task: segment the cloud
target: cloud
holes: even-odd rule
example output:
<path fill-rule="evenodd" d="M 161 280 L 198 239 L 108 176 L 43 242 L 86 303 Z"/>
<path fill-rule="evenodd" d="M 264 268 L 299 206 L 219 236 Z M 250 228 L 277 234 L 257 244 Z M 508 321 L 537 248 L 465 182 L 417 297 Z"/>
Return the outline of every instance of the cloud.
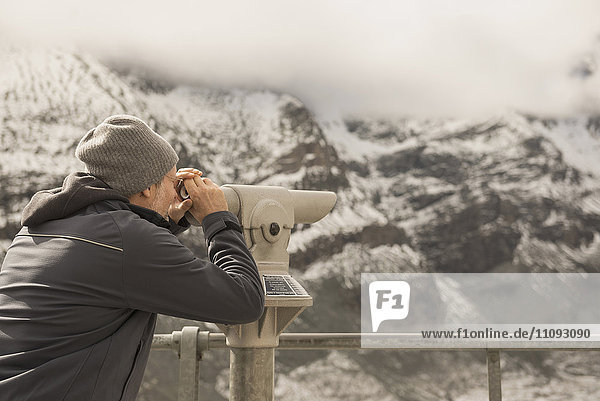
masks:
<path fill-rule="evenodd" d="M 0 34 L 4 41 L 15 45 L 57 46 L 93 54 L 103 60 L 146 69 L 159 76 L 175 81 L 217 86 L 265 87 L 292 93 L 319 110 L 361 114 L 475 115 L 516 109 L 539 114 L 566 114 L 599 110 L 600 79 L 596 73 L 585 77 L 571 73 L 581 59 L 598 56 L 591 53 L 598 44 L 600 2 L 576 0 L 489 1 L 461 0 L 450 2 L 440 0 L 322 1 L 183 1 L 107 1 L 84 4 L 80 1 L 28 2 L 11 2 L 0 0 Z"/>

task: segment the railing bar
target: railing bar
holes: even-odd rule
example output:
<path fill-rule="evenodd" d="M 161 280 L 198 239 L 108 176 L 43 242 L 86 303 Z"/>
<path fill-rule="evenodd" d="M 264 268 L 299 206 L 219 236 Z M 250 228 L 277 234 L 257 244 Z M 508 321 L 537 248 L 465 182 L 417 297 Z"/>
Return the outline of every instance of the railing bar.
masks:
<path fill-rule="evenodd" d="M 202 358 L 202 352 L 211 349 L 228 348 L 225 335 L 221 333 L 199 332 L 199 327 L 185 327 L 180 331 L 175 331 L 171 334 L 157 334 L 153 336 L 152 350 L 174 350 L 180 354 L 180 371 L 178 401 L 196 401 L 198 397 L 199 363 Z M 282 333 L 279 338 L 279 345 L 276 349 L 284 350 L 315 349 L 358 349 L 420 351 L 481 351 L 483 348 L 433 347 L 377 347 L 361 348 L 361 340 L 365 335 L 361 333 Z M 587 347 L 565 348 L 546 347 L 508 348 L 495 348 L 486 350 L 486 359 L 488 371 L 488 389 L 490 401 L 502 401 L 500 352 L 523 351 L 600 351 L 600 347 Z M 368 336 L 380 338 L 391 337 L 398 337 L 398 333 L 386 334 L 382 336 L 370 334 Z M 414 333 L 403 333 L 403 335 L 414 335 Z M 593 342 L 594 346 L 599 343 Z"/>
<path fill-rule="evenodd" d="M 416 348 L 410 347 L 388 347 L 390 346 L 361 348 L 361 338 L 366 334 L 356 333 L 282 333 L 280 336 L 278 350 L 294 350 L 303 349 L 307 350 L 330 349 L 372 349 L 389 350 L 394 349 L 428 351 L 450 351 L 454 350 L 461 351 L 481 351 L 481 348 L 440 347 L 420 347 Z M 595 342 L 595 347 L 586 348 L 568 347 L 557 348 L 553 347 L 519 348 L 498 348 L 499 350 L 510 351 L 600 351 L 600 346 Z M 153 337 L 152 350 L 163 350 L 176 349 L 177 344 L 173 345 L 173 334 L 158 334 Z M 228 349 L 224 333 L 210 333 L 208 341 L 208 349 Z M 365 336 L 373 336 L 369 334 Z"/>

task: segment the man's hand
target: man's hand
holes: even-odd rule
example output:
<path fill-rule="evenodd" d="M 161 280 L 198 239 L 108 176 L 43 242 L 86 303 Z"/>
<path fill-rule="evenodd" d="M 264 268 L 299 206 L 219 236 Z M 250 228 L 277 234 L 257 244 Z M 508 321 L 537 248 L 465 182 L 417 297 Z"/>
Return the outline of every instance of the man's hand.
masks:
<path fill-rule="evenodd" d="M 178 223 L 184 216 L 187 211 L 191 208 L 193 203 L 190 199 L 187 199 L 182 202 L 175 201 L 170 205 L 168 213 L 169 217 L 175 222 Z"/>
<path fill-rule="evenodd" d="M 192 202 L 192 207 L 188 209 L 194 218 L 201 223 L 205 216 L 218 211 L 228 211 L 228 205 L 224 193 L 216 184 L 209 179 L 201 177 L 202 173 L 197 170 L 189 171 L 194 169 L 181 169 L 177 174 L 177 178 L 184 179 L 184 184 Z"/>
<path fill-rule="evenodd" d="M 185 213 L 191 209 L 193 205 L 193 201 L 190 199 L 183 200 L 179 200 L 179 193 L 178 195 L 178 200 L 172 202 L 169 208 L 168 214 L 171 219 L 177 223 L 184 217 Z M 190 168 L 182 168 L 177 171 L 176 176 L 177 178 L 182 180 L 187 179 L 192 179 L 196 176 L 201 176 L 202 172 L 196 169 Z"/>

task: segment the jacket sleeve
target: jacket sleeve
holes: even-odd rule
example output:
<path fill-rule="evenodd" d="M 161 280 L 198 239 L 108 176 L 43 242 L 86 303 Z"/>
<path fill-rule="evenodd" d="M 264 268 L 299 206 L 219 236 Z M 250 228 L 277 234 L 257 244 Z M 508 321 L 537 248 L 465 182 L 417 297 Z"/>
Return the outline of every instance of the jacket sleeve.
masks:
<path fill-rule="evenodd" d="M 239 225 L 235 216 L 229 212 L 217 212 L 206 217 L 202 223 L 209 246 L 209 261 L 199 259 L 170 232 L 142 219 L 137 218 L 120 228 L 123 241 L 123 290 L 129 307 L 135 309 L 190 319 L 227 324 L 244 323 L 255 321 L 262 315 L 265 297 L 261 279 L 255 262 L 246 246 L 243 235 L 233 228 Z"/>
<path fill-rule="evenodd" d="M 177 235 L 185 231 L 190 227 L 190 223 L 188 221 L 185 216 L 178 221 L 180 222 L 175 222 L 174 220 L 169 217 L 168 223 L 170 224 L 169 230 L 172 234 Z"/>

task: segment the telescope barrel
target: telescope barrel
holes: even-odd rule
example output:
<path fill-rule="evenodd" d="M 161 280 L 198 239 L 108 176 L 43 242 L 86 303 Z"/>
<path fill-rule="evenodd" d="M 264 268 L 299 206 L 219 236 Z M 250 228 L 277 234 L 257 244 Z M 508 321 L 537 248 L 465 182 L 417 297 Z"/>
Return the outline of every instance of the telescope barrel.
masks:
<path fill-rule="evenodd" d="M 240 210 L 242 206 L 242 202 L 240 198 L 250 194 L 258 198 L 261 196 L 272 196 L 276 194 L 275 198 L 286 199 L 286 194 L 289 194 L 289 198 L 293 207 L 294 219 L 294 224 L 311 224 L 317 222 L 328 214 L 336 203 L 337 196 L 334 192 L 322 191 L 298 190 L 289 190 L 279 187 L 270 187 L 235 185 L 225 185 L 221 187 L 225 195 L 228 206 L 228 210 L 236 216 L 240 216 Z M 185 215 L 192 225 L 200 225 L 189 212 Z M 249 199 L 245 199 L 246 208 L 248 206 Z M 250 213 L 252 210 L 245 210 L 244 213 Z"/>
<path fill-rule="evenodd" d="M 289 190 L 293 200 L 294 210 L 294 219 L 296 224 L 309 224 L 317 222 L 328 214 L 335 204 L 337 198 L 335 192 L 321 191 L 295 190 Z"/>
<path fill-rule="evenodd" d="M 232 213 L 237 216 L 239 214 L 240 208 L 240 200 L 236 192 L 232 188 L 225 186 L 221 186 L 226 198 L 228 206 L 228 210 Z"/>

